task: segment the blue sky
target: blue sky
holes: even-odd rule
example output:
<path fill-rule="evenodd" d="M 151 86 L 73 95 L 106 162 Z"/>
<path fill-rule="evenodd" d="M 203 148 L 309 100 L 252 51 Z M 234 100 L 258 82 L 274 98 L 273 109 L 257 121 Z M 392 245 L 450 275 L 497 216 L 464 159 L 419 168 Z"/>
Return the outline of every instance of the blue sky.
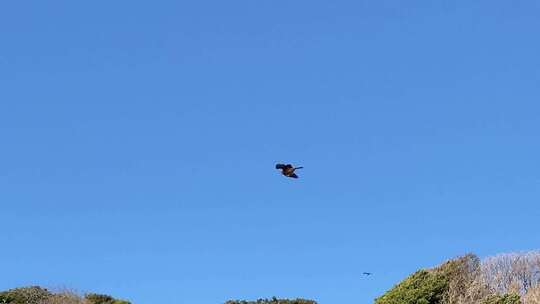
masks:
<path fill-rule="evenodd" d="M 274 296 L 311 298 L 323 303 L 368 303 L 412 271 L 470 251 L 484 256 L 502 252 L 535 249 L 539 247 L 540 197 L 540 3 L 531 1 L 157 1 L 3 1 L 0 5 L 0 244 L 0 290 L 34 284 L 106 293 L 140 303 L 221 303 L 230 298 L 251 299 Z M 298 180 L 285 179 L 273 167 L 277 161 L 306 166 Z M 361 275 L 365 270 L 375 273 L 368 279 Z"/>

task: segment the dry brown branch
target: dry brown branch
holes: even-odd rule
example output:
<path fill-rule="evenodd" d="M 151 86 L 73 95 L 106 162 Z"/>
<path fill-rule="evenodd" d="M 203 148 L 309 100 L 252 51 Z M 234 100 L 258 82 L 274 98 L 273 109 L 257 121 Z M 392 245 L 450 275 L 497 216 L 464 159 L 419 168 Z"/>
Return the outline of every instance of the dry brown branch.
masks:
<path fill-rule="evenodd" d="M 526 304 L 540 304 L 540 284 L 536 284 L 536 285 L 529 288 L 527 292 L 523 297 L 523 303 Z"/>

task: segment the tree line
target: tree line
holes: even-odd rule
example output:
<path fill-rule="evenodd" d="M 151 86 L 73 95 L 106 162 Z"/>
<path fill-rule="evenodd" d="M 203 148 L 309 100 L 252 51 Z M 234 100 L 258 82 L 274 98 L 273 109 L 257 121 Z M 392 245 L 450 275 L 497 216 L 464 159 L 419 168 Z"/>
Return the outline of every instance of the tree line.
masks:
<path fill-rule="evenodd" d="M 375 300 L 375 304 L 540 304 L 540 251 L 501 254 L 481 259 L 472 253 L 449 260 L 436 267 L 418 270 L 393 287 Z M 52 292 L 38 286 L 10 289 L 0 293 L 0 304 L 132 304 L 125 300 L 116 299 L 111 296 L 91 293 L 82 295 L 70 291 Z M 229 300 L 224 304 L 317 304 L 315 300 L 301 299 L 280 299 L 273 297 L 269 299 L 245 300 Z"/>
<path fill-rule="evenodd" d="M 434 268 L 419 270 L 395 286 L 380 297 L 375 300 L 375 304 L 409 304 L 413 303 L 424 304 L 540 304 L 540 251 L 501 254 L 480 260 L 476 255 L 470 254 L 450 260 Z"/>

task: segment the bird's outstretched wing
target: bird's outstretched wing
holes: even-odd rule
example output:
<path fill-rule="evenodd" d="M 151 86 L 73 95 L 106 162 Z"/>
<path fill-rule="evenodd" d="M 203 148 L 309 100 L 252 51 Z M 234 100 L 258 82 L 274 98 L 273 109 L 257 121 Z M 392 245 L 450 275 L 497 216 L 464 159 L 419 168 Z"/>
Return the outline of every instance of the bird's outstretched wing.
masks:
<path fill-rule="evenodd" d="M 275 168 L 278 169 L 285 169 L 286 167 L 286 165 L 278 163 L 279 164 L 276 164 Z"/>
<path fill-rule="evenodd" d="M 294 173 L 291 174 L 287 176 L 293 178 L 298 178 L 298 176 Z"/>
<path fill-rule="evenodd" d="M 276 169 L 291 169 L 294 167 L 290 164 L 285 164 L 287 165 L 279 163 L 275 165 Z"/>

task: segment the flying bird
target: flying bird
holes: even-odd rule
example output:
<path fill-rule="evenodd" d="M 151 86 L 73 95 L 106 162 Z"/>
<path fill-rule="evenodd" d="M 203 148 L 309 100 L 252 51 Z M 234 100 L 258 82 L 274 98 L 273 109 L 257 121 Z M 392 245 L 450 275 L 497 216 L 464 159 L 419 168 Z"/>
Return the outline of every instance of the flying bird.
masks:
<path fill-rule="evenodd" d="M 364 275 L 369 276 L 373 274 L 370 272 L 363 272 Z"/>
<path fill-rule="evenodd" d="M 295 174 L 295 170 L 304 168 L 302 167 L 294 167 L 290 164 L 278 164 L 280 163 L 276 164 L 275 168 L 281 170 L 283 175 L 292 178 L 297 178 L 299 177 Z"/>

